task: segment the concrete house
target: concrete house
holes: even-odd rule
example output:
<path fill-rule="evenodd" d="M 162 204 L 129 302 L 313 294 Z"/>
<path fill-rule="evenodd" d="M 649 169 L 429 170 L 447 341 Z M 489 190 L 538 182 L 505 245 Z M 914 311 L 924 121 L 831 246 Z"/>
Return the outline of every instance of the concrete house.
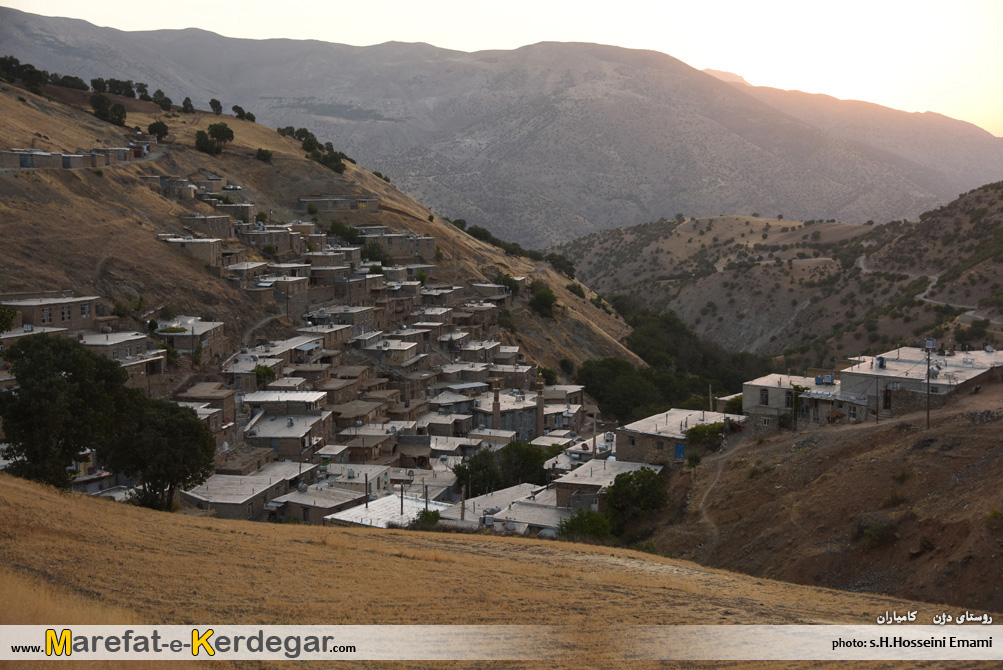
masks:
<path fill-rule="evenodd" d="M 728 422 L 732 426 L 746 425 L 747 417 L 699 410 L 672 409 L 667 412 L 657 414 L 616 429 L 616 455 L 617 461 L 666 465 L 671 466 L 679 460 L 686 458 L 686 431 L 695 426 Z"/>
<path fill-rule="evenodd" d="M 299 483 L 309 484 L 314 481 L 318 466 L 310 463 L 270 462 L 251 474 L 215 474 L 198 487 L 181 493 L 182 507 L 213 511 L 218 518 L 231 519 L 266 520 L 269 515 L 266 505 L 274 499 L 296 489 Z"/>

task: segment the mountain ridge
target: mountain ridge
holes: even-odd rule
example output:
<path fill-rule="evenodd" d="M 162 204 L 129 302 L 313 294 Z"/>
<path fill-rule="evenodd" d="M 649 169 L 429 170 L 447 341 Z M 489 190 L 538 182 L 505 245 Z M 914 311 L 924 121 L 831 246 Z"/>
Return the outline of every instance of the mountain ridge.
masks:
<path fill-rule="evenodd" d="M 866 134 L 846 132 L 839 121 L 820 128 L 807 112 L 770 105 L 754 87 L 730 85 L 664 54 L 595 44 L 543 42 L 513 50 L 451 51 L 421 43 L 387 43 L 369 48 L 292 40 L 239 40 L 196 29 L 134 33 L 110 32 L 85 24 L 1 10 L 0 38 L 16 56 L 46 69 L 141 80 L 173 97 L 189 95 L 201 106 L 209 96 L 253 110 L 263 124 L 313 127 L 366 165 L 391 176 L 400 187 L 440 213 L 484 226 L 502 238 L 523 240 L 526 246 L 546 246 L 597 230 L 653 220 L 679 212 L 701 216 L 747 212 L 782 212 L 789 218 L 831 218 L 858 222 L 912 217 L 1003 173 L 1003 139 L 974 134 L 966 147 L 955 147 L 950 133 L 925 118 L 881 144 Z"/>

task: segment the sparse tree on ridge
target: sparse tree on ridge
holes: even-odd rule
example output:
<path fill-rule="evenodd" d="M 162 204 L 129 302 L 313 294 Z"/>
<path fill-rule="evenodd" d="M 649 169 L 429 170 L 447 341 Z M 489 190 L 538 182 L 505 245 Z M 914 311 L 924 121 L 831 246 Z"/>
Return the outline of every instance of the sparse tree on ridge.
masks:
<path fill-rule="evenodd" d="M 214 98 L 210 100 L 209 104 L 211 109 L 214 114 L 219 115 L 222 113 L 222 105 L 220 101 Z"/>
<path fill-rule="evenodd" d="M 221 122 L 210 125 L 207 130 L 208 136 L 216 142 L 217 149 L 217 153 L 221 153 L 227 143 L 233 141 L 234 137 L 233 132 L 226 123 Z"/>
<path fill-rule="evenodd" d="M 148 133 L 157 137 L 158 142 L 162 141 L 169 133 L 169 129 L 165 122 L 157 121 L 148 125 Z"/>

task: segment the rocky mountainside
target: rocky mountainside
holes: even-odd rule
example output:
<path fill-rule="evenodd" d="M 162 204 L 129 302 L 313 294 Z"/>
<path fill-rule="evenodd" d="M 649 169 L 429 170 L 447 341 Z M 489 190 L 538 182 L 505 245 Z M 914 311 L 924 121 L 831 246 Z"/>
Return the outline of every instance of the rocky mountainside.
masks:
<path fill-rule="evenodd" d="M 512 256 L 436 218 L 430 210 L 383 180 L 349 162 L 341 175 L 301 157 L 300 143 L 263 125 L 226 116 L 165 112 L 151 103 L 124 99 L 128 110 L 127 125 L 144 127 L 159 119 L 170 127 L 169 139 L 151 159 L 97 169 L 0 170 L 0 293 L 64 290 L 105 297 L 107 304 L 142 305 L 122 327 L 145 330 L 147 315 L 167 304 L 208 319 L 224 321 L 234 345 L 253 336 L 255 325 L 271 320 L 291 327 L 278 305 L 259 305 L 204 265 L 156 240 L 159 233 L 182 233 L 179 214 L 213 212 L 212 207 L 198 201 L 169 199 L 147 187 L 139 177 L 145 174 L 176 175 L 195 179 L 214 173 L 243 188 L 229 194 L 239 202 L 253 202 L 275 222 L 289 222 L 305 216 L 296 207 L 298 196 L 313 193 L 369 193 L 381 198 L 380 213 L 338 212 L 340 218 L 353 225 L 374 224 L 434 237 L 444 252 L 435 276 L 464 285 L 469 279 L 489 280 L 500 274 L 531 277 L 552 287 L 558 299 L 555 318 L 543 319 L 530 309 L 526 290 L 510 309 L 517 330 L 501 332 L 507 343 L 519 344 L 529 359 L 556 370 L 562 357 L 577 363 L 592 357 L 618 356 L 636 360 L 619 342 L 628 330 L 623 321 L 567 290 L 568 279 L 543 262 Z M 49 85 L 39 96 L 9 84 L 0 86 L 0 147 L 29 147 L 42 151 L 83 152 L 97 145 L 122 146 L 131 130 L 98 120 L 83 110 L 88 94 Z M 216 158 L 193 150 L 195 133 L 222 119 L 233 129 L 235 140 Z M 274 153 L 268 164 L 254 158 L 259 147 Z M 247 249 L 251 259 L 260 260 L 257 249 Z"/>
<path fill-rule="evenodd" d="M 854 124 L 843 118 L 843 104 L 816 96 L 810 106 L 780 101 L 750 86 L 729 84 L 661 53 L 589 44 L 542 43 L 510 51 L 454 52 L 423 44 L 388 43 L 367 48 L 309 41 L 232 39 L 197 30 L 126 33 L 72 20 L 47 18 L 0 8 L 0 41 L 18 58 L 49 70 L 144 81 L 178 101 L 188 95 L 203 109 L 211 97 L 252 110 L 263 124 L 308 126 L 369 167 L 387 174 L 404 190 L 442 214 L 483 226 L 502 238 L 540 247 L 582 236 L 591 231 L 649 221 L 680 212 L 700 216 L 754 212 L 862 223 L 911 217 L 1003 173 L 1003 141 L 970 125 L 934 115 L 912 115 L 874 106 L 854 108 Z"/>
<path fill-rule="evenodd" d="M 878 225 L 852 225 L 829 221 L 795 221 L 733 216 L 668 220 L 598 232 L 555 248 L 575 262 L 580 279 L 604 295 L 625 294 L 655 309 L 672 309 L 699 334 L 734 350 L 794 354 L 786 363 L 830 366 L 841 356 L 893 347 L 897 343 L 915 344 L 926 336 L 979 345 L 984 341 L 1003 342 L 1003 284 L 998 280 L 1003 249 L 1003 181 L 974 189 L 940 208 L 923 213 L 918 221 L 896 221 Z"/>

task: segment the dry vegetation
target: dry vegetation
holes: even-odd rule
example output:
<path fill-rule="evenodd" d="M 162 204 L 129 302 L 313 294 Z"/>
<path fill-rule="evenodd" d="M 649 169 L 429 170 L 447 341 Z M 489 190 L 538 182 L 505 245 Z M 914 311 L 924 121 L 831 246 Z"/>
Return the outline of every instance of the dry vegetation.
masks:
<path fill-rule="evenodd" d="M 1003 449 L 998 430 L 1003 416 L 1002 385 L 993 383 L 932 414 L 932 430 L 926 431 L 924 411 L 875 424 L 836 426 L 766 437 L 747 436 L 724 451 L 704 459 L 695 472 L 678 472 L 672 477 L 673 499 L 689 501 L 674 520 L 637 529 L 640 538 L 648 534 L 657 548 L 669 554 L 732 570 L 804 584 L 889 594 L 965 608 L 1003 609 L 1002 571 L 999 558 L 1003 550 L 1000 491 L 1003 486 Z"/>
<path fill-rule="evenodd" d="M 45 488 L 0 474 L 0 559 L 6 567 L 1 583 L 8 598 L 0 623 L 75 622 L 282 624 L 535 624 L 564 626 L 569 652 L 561 667 L 609 667 L 629 649 L 629 625 L 709 624 L 868 623 L 885 610 L 909 608 L 932 612 L 934 608 L 897 599 L 796 586 L 734 574 L 628 550 L 490 536 L 465 536 L 367 529 L 264 524 L 165 514 Z M 791 667 L 750 663 L 742 667 Z M 496 667 L 529 667 L 507 662 Z"/>
<path fill-rule="evenodd" d="M 303 158 L 298 141 L 282 136 L 270 127 L 204 112 L 187 115 L 136 100 L 121 98 L 128 110 L 127 128 L 112 126 L 71 105 L 87 106 L 87 93 L 47 86 L 51 100 L 8 85 L 0 91 L 0 147 L 32 147 L 40 150 L 81 151 L 100 144 L 120 146 L 130 128 L 162 119 L 172 131 L 159 158 L 95 170 L 0 170 L 0 227 L 5 243 L 0 265 L 0 292 L 68 289 L 134 305 L 141 296 L 147 308 L 122 326 L 143 329 L 142 315 L 170 301 L 186 312 L 225 321 L 235 342 L 265 316 L 278 315 L 280 310 L 250 304 L 231 285 L 206 270 L 198 262 L 156 241 L 157 232 L 180 232 L 177 216 L 190 211 L 212 213 L 205 203 L 168 200 L 139 182 L 138 174 L 162 174 L 195 177 L 214 172 L 243 187 L 227 194 L 237 201 L 249 201 L 281 222 L 306 217 L 295 209 L 298 196 L 311 193 L 375 193 L 382 201 L 380 214 L 345 212 L 336 215 L 349 224 L 381 224 L 435 237 L 443 253 L 437 277 L 463 285 L 470 278 L 490 279 L 500 273 L 528 276 L 549 283 L 565 305 L 550 336 L 540 334 L 545 327 L 521 302 L 512 312 L 526 330 L 508 339 L 521 345 L 528 358 L 555 369 L 561 357 L 578 364 L 589 357 L 632 356 L 618 341 L 628 332 L 624 323 L 563 289 L 568 280 L 544 264 L 510 256 L 442 221 L 430 210 L 364 169 L 350 163 L 342 176 Z M 193 150 L 195 132 L 223 120 L 234 130 L 235 139 L 221 156 L 211 157 Z M 269 164 L 254 159 L 258 147 L 274 152 Z"/>

